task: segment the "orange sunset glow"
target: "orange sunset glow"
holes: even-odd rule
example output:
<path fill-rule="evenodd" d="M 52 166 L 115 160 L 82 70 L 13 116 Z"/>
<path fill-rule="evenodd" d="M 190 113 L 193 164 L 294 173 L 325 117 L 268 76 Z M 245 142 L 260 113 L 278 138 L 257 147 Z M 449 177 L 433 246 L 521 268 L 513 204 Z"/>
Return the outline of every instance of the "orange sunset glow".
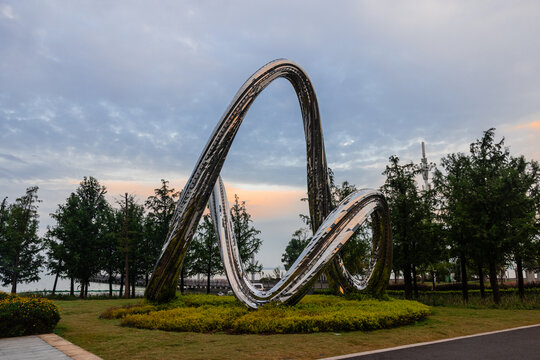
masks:
<path fill-rule="evenodd" d="M 284 188 L 273 186 L 268 189 L 247 189 L 242 186 L 226 186 L 227 196 L 230 204 L 233 205 L 236 193 L 241 201 L 245 201 L 250 214 L 256 219 L 262 219 L 286 217 L 307 211 L 307 204 L 299 200 L 306 197 L 306 191 L 300 189 Z M 150 196 L 154 194 L 154 190 L 160 183 L 152 184 L 143 182 L 110 180 L 102 180 L 101 182 L 107 189 L 107 196 L 114 198 L 118 197 L 126 192 L 136 195 L 141 204 Z M 186 180 L 169 181 L 170 187 L 180 190 L 185 186 Z M 79 181 L 73 181 L 78 184 Z"/>

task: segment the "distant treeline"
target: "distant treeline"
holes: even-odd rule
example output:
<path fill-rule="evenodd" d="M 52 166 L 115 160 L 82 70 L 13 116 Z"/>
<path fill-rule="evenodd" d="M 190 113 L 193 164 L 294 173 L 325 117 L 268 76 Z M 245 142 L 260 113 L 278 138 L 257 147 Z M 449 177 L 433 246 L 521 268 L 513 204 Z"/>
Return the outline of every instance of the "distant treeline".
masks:
<path fill-rule="evenodd" d="M 394 247 L 393 268 L 395 276 L 402 275 L 404 280 L 403 288 L 407 299 L 418 297 L 419 279 L 431 279 L 435 286 L 436 279 L 446 279 L 451 274 L 457 275 L 464 301 L 468 299 L 469 280 L 475 275 L 482 297 L 486 296 L 484 278 L 488 275 L 494 301 L 500 303 L 498 276 L 506 267 L 515 265 L 520 297 L 524 296 L 523 270 L 540 271 L 540 172 L 538 162 L 526 160 L 523 156 L 512 156 L 504 144 L 504 139 L 495 142 L 494 128 L 485 131 L 482 137 L 471 144 L 469 153 L 455 153 L 444 156 L 438 169 L 435 164 L 401 163 L 398 156 L 391 156 L 384 172 L 386 179 L 381 189 L 390 205 Z M 344 263 L 351 272 L 366 276 L 365 270 L 371 257 L 371 234 L 366 227 L 361 227 L 353 237 L 340 250 Z M 309 217 L 301 215 L 307 226 L 295 232 L 281 259 L 288 269 L 310 240 Z M 335 186 L 330 170 L 331 190 L 335 204 L 357 189 L 347 181 Z M 430 170 L 432 181 L 427 189 L 419 189 L 417 181 L 425 170 Z"/>
<path fill-rule="evenodd" d="M 405 298 L 418 297 L 418 279 L 443 279 L 454 273 L 460 279 L 463 300 L 468 301 L 469 280 L 476 277 L 482 297 L 486 294 L 484 280 L 488 276 L 494 302 L 500 303 L 498 276 L 507 266 L 515 266 L 520 297 L 525 297 L 523 271 L 540 271 L 540 168 L 538 162 L 511 155 L 503 140 L 496 142 L 494 129 L 489 129 L 471 145 L 468 153 L 452 153 L 443 157 L 438 168 L 433 164 L 427 165 L 432 179 L 428 189 L 419 189 L 416 179 L 426 172 L 426 164 L 400 163 L 398 156 L 391 156 L 384 172 L 385 182 L 381 189 L 390 205 L 394 247 L 393 272 L 403 276 Z M 50 273 L 82 283 L 80 296 L 86 296 L 89 279 L 96 274 L 108 274 L 111 294 L 113 278 L 119 275 L 125 296 L 129 296 L 129 286 L 133 294 L 136 278 L 147 282 L 167 236 L 175 205 L 181 194 L 168 186 L 165 179 L 144 204 L 138 204 L 132 195 L 126 193 L 113 207 L 105 198 L 106 189 L 93 177 L 85 177 L 78 187 L 52 215 L 56 223 L 41 239 L 37 234 L 37 187 L 30 187 L 24 196 L 9 204 L 5 198 L 0 206 L 0 279 L 4 285 L 12 284 L 12 292 L 16 292 L 17 283 L 37 280 L 40 267 L 45 264 Z M 181 285 L 185 276 L 203 274 L 209 283 L 211 277 L 223 271 L 213 226 L 208 215 L 202 218 L 183 264 L 180 281 Z M 254 228 L 245 204 L 236 196 L 231 210 L 234 230 L 246 272 L 260 272 L 262 267 L 254 258 L 260 247 L 259 231 Z M 370 223 L 359 229 L 340 251 L 347 268 L 353 273 L 365 276 L 372 254 Z M 300 215 L 306 226 L 295 231 L 281 259 L 288 270 L 311 239 L 310 216 Z M 333 200 L 336 204 L 357 188 L 347 181 L 336 186 L 331 169 L 329 175 Z M 274 277 L 279 278 L 281 273 L 277 269 Z M 46 249 L 46 257 L 42 256 L 42 249 Z"/>
<path fill-rule="evenodd" d="M 106 189 L 94 177 L 84 177 L 76 190 L 51 215 L 57 224 L 48 228 L 44 237 L 38 237 L 38 187 L 27 188 L 26 194 L 11 204 L 4 197 L 0 209 L 0 280 L 4 286 L 11 285 L 11 293 L 17 293 L 17 283 L 38 281 L 40 270 L 44 265 L 49 273 L 56 276 L 53 288 L 54 295 L 58 277 L 71 279 L 71 295 L 73 295 L 75 280 L 81 284 L 79 296 L 87 297 L 89 280 L 99 274 L 108 276 L 109 296 L 113 295 L 112 286 L 115 278 L 120 277 L 120 293 L 126 297 L 135 296 L 135 286 L 137 282 L 147 282 L 166 239 L 180 193 L 169 187 L 168 181 L 161 180 L 161 186 L 142 204 L 138 204 L 134 195 L 126 193 L 113 204 L 108 203 L 105 197 Z M 183 264 L 182 277 L 203 274 L 208 278 L 223 271 L 213 227 L 207 214 L 202 220 Z M 260 250 L 261 240 L 256 236 L 260 233 L 251 224 L 251 217 L 246 210 L 246 204 L 236 196 L 232 212 L 232 218 L 236 235 L 239 240 L 241 258 L 245 261 L 245 268 L 249 271 L 260 272 L 263 266 L 254 261 L 254 255 Z"/>

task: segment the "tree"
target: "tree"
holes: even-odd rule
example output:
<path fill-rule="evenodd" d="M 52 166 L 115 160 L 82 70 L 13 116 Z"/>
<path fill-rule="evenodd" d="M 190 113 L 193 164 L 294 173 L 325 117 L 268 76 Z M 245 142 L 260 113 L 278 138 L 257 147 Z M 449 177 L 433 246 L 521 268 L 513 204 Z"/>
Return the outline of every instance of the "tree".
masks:
<path fill-rule="evenodd" d="M 257 254 L 263 241 L 257 236 L 261 233 L 252 224 L 251 215 L 247 212 L 245 200 L 240 202 L 238 195 L 235 194 L 235 202 L 231 210 L 231 218 L 240 256 L 245 271 L 249 273 L 257 273 L 262 271 L 262 265 L 254 259 L 255 254 Z"/>
<path fill-rule="evenodd" d="M 459 153 L 445 156 L 441 160 L 441 165 L 445 172 L 444 175 L 440 170 L 436 170 L 434 177 L 433 184 L 439 200 L 439 218 L 444 224 L 445 236 L 452 252 L 451 255 L 459 259 L 462 288 L 462 294 L 464 301 L 468 301 L 468 287 L 467 264 L 469 258 L 474 257 L 478 266 L 481 283 L 483 286 L 482 260 L 480 256 L 481 252 L 475 251 L 475 245 L 471 244 L 472 236 L 469 219 L 469 199 L 471 190 L 470 175 L 471 167 L 470 158 L 464 154 Z"/>
<path fill-rule="evenodd" d="M 507 177 L 509 176 L 508 167 L 510 159 L 509 151 L 504 145 L 504 138 L 496 143 L 494 139 L 494 129 L 492 128 L 484 132 L 484 136 L 470 145 L 471 171 L 470 170 L 471 189 L 468 199 L 468 220 L 473 233 L 473 238 L 488 266 L 490 282 L 495 303 L 500 303 L 499 285 L 497 279 L 498 269 L 505 263 L 505 255 L 509 249 L 507 220 L 509 215 L 508 201 L 511 196 L 512 189 Z"/>
<path fill-rule="evenodd" d="M 170 227 L 170 223 L 174 215 L 177 201 L 181 194 L 174 189 L 169 187 L 169 182 L 165 180 L 161 179 L 161 187 L 154 189 L 154 195 L 150 196 L 145 202 L 145 206 L 148 211 L 145 222 L 145 227 L 146 249 L 143 255 L 142 263 L 145 273 L 146 282 L 148 282 L 148 276 L 151 272 L 158 258 L 163 245 L 166 239 Z M 181 281 L 182 283 L 187 263 L 184 259 L 181 275 Z"/>
<path fill-rule="evenodd" d="M 389 158 L 390 164 L 383 173 L 387 177 L 382 189 L 389 204 L 394 244 L 393 254 L 395 266 L 403 272 L 406 298 L 409 299 L 412 297 L 412 280 L 416 281 L 416 268 L 419 259 L 414 256 L 416 251 L 421 232 L 421 226 L 424 215 L 422 209 L 421 199 L 416 186 L 415 179 L 420 170 L 411 162 L 403 165 L 399 164 L 399 159 L 396 155 Z"/>
<path fill-rule="evenodd" d="M 47 253 L 48 257 L 47 262 L 47 266 L 49 270 L 55 273 L 55 284 L 59 276 L 69 277 L 71 282 L 70 291 L 70 295 L 74 296 L 74 280 L 76 276 L 75 255 L 77 252 L 77 244 L 79 233 L 79 226 L 77 221 L 79 214 L 79 200 L 76 194 L 72 193 L 66 200 L 66 203 L 58 205 L 56 212 L 50 215 L 56 222 L 55 226 L 48 228 L 46 236 Z"/>
<path fill-rule="evenodd" d="M 422 220 L 420 226 L 420 233 L 416 243 L 415 255 L 416 259 L 415 262 L 421 270 L 423 275 L 427 271 L 431 276 L 434 291 L 436 286 L 436 277 L 437 273 L 445 273 L 448 267 L 448 254 L 447 243 L 445 240 L 444 225 L 439 217 L 436 215 L 440 213 L 438 207 L 439 201 L 436 195 L 436 190 L 429 188 L 420 192 Z M 417 296 L 417 285 L 415 288 L 415 296 Z"/>
<path fill-rule="evenodd" d="M 135 286 L 138 275 L 142 275 L 146 271 L 141 267 L 144 263 L 144 259 L 143 255 L 146 250 L 144 245 L 144 234 L 143 230 L 144 224 L 144 207 L 136 203 L 134 195 L 125 193 L 124 197 L 118 201 L 120 208 L 116 213 L 117 217 L 117 223 L 120 230 L 117 234 L 117 241 L 120 247 L 124 262 L 123 272 L 125 281 L 125 288 L 124 297 L 129 299 L 130 289 L 133 297 L 135 295 Z"/>
<path fill-rule="evenodd" d="M 190 275 L 203 274 L 207 277 L 207 293 L 210 293 L 210 281 L 211 277 L 223 272 L 223 266 L 220 255 L 217 239 L 210 215 L 207 214 L 203 216 L 196 233 L 191 243 L 190 247 L 193 261 Z"/>
<path fill-rule="evenodd" d="M 52 290 L 52 295 L 56 295 L 55 294 L 59 276 L 60 277 L 65 273 L 66 269 L 65 264 L 63 260 L 66 256 L 65 252 L 65 248 L 62 243 L 58 242 L 55 238 L 50 228 L 49 227 L 46 236 L 44 240 L 44 244 L 46 249 L 47 257 L 45 263 L 47 269 L 49 270 L 48 275 L 54 275 L 55 277 Z"/>
<path fill-rule="evenodd" d="M 7 235 L 7 227 L 9 215 L 9 205 L 7 202 L 7 197 L 5 197 L 0 205 L 0 257 L 6 252 L 7 254 L 7 244 L 8 240 Z"/>
<path fill-rule="evenodd" d="M 363 277 L 367 275 L 371 259 L 372 247 L 372 242 L 371 221 L 369 219 L 357 229 L 353 235 L 343 246 L 339 252 L 345 266 L 350 273 Z M 340 185 L 335 185 L 333 171 L 329 169 L 330 186 L 331 190 L 332 198 L 334 205 L 338 204 L 348 196 L 359 189 L 354 184 L 350 184 L 347 180 L 343 181 Z"/>
<path fill-rule="evenodd" d="M 370 223 L 368 220 L 364 225 L 360 227 L 341 249 L 340 254 L 348 271 L 354 274 L 364 275 L 365 270 L 369 268 L 369 262 L 371 258 L 371 242 L 372 238 L 370 228 Z M 301 213 L 300 217 L 306 226 L 295 231 L 282 256 L 281 260 L 287 271 L 299 256 L 312 238 L 309 234 L 311 230 L 311 220 L 309 216 Z M 328 174 L 330 182 L 330 187 L 333 203 L 337 204 L 358 189 L 352 184 L 347 181 L 343 181 L 341 185 L 335 185 L 334 176 L 332 170 L 328 167 Z M 301 201 L 307 201 L 307 198 L 302 198 Z"/>
<path fill-rule="evenodd" d="M 118 214 L 118 211 L 108 206 L 105 212 L 105 216 L 106 220 L 103 224 L 104 230 L 103 228 L 104 240 L 101 248 L 100 255 L 101 270 L 107 274 L 109 287 L 109 296 L 113 297 L 113 284 L 116 274 L 123 274 L 122 257 L 122 249 L 119 238 L 122 228 L 122 220 Z"/>
<path fill-rule="evenodd" d="M 524 299 L 524 292 L 523 265 L 533 263 L 537 257 L 536 251 L 537 244 L 535 239 L 540 232 L 540 220 L 538 216 L 540 208 L 540 166 L 536 161 L 527 162 L 523 156 L 510 159 L 506 180 L 508 183 L 508 188 L 510 192 L 507 197 L 508 201 L 508 218 L 508 240 L 510 244 L 513 258 L 516 264 L 516 270 L 520 299 Z"/>
<path fill-rule="evenodd" d="M 42 241 L 37 234 L 38 228 L 38 224 L 37 203 L 39 202 L 37 194 L 38 186 L 27 188 L 25 195 L 17 199 L 14 204 L 7 206 L 7 199 L 3 200 L 0 206 L 0 254 L 0 279 L 4 286 L 10 284 L 12 285 L 11 293 L 17 293 L 17 284 L 20 282 L 30 282 L 39 280 L 40 267 L 43 262 L 43 257 L 40 253 L 42 246 Z"/>
<path fill-rule="evenodd" d="M 76 279 L 81 283 L 80 297 L 86 297 L 90 278 L 98 273 L 102 268 L 101 258 L 102 250 L 107 240 L 106 226 L 109 207 L 104 197 L 106 190 L 94 177 L 84 177 L 78 188 L 66 199 L 66 203 L 60 205 L 53 217 L 57 223 L 55 227 L 51 229 L 51 234 L 56 238 L 63 248 L 62 253 L 64 257 L 62 261 L 67 276 L 72 279 Z"/>
<path fill-rule="evenodd" d="M 284 265 L 285 269 L 288 270 L 293 264 L 302 252 L 312 238 L 309 236 L 307 228 L 300 228 L 294 232 L 291 239 L 285 249 L 285 252 L 282 254 L 281 261 Z"/>

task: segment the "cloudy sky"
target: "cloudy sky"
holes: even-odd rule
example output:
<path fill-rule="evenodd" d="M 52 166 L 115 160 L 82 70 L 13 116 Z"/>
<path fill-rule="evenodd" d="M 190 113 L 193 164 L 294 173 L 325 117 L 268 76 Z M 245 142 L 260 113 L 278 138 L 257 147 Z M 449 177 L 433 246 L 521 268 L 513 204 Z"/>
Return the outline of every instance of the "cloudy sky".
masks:
<path fill-rule="evenodd" d="M 540 160 L 540 2 L 533 1 L 344 1 L 337 4 L 326 1 L 163 1 L 159 2 L 125 1 L 0 1 L 0 197 L 14 201 L 28 186 L 39 185 L 41 230 L 52 224 L 49 215 L 75 189 L 83 176 L 91 175 L 107 186 L 110 201 L 127 191 L 137 194 L 141 203 L 164 178 L 176 189 L 182 189 L 213 128 L 242 83 L 261 66 L 274 58 L 287 58 L 300 64 L 308 72 L 318 95 L 328 161 L 338 181 L 348 180 L 360 187 L 378 188 L 384 180 L 381 174 L 391 154 L 417 162 L 421 156 L 420 143 L 425 140 L 429 160 L 437 163 L 445 153 L 463 151 L 488 128 L 497 127 L 497 137 L 505 136 L 512 153 Z M 299 199 L 305 195 L 305 146 L 299 107 L 292 87 L 282 78 L 269 86 L 253 105 L 232 147 L 222 172 L 231 198 L 235 192 L 246 202 L 265 243 L 259 257 L 266 267 L 280 266 L 280 257 L 293 231 L 300 226 L 298 214 L 308 209 Z"/>

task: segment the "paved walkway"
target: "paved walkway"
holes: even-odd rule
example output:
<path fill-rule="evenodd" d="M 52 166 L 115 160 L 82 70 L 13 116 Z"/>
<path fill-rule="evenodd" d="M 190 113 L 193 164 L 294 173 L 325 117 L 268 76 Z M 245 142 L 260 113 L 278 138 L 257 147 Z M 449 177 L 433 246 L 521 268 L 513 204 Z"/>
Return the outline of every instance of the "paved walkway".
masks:
<path fill-rule="evenodd" d="M 4 338 L 0 339 L 0 359 L 5 360 L 67 360 L 71 359 L 78 360 L 102 360 L 101 358 L 81 348 L 54 334 L 46 334 L 42 335 L 27 336 L 10 338 Z"/>
<path fill-rule="evenodd" d="M 540 359 L 540 324 L 523 327 L 442 340 L 431 342 L 408 345 L 392 348 L 345 355 L 325 359 L 329 360 L 351 360 L 355 359 L 362 360 L 372 360 L 376 359 L 385 360 L 426 360 L 430 359 L 451 360 L 458 359 L 485 360 Z"/>

